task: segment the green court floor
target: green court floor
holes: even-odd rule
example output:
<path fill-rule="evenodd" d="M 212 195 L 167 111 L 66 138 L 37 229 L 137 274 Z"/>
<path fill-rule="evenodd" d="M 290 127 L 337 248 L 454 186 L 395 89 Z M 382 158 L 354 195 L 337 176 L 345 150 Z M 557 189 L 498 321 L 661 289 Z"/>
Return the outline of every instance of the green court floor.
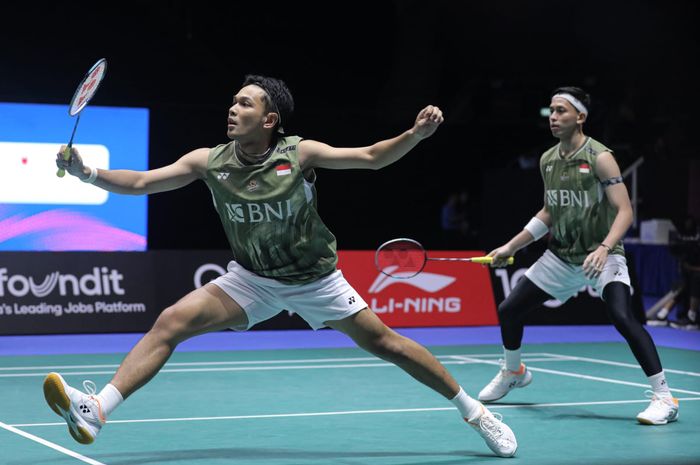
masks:
<path fill-rule="evenodd" d="M 519 448 L 515 459 L 496 458 L 478 435 L 463 422 L 451 404 L 398 369 L 355 349 L 333 349 L 176 353 L 161 373 L 116 410 L 93 446 L 76 444 L 67 433 L 65 424 L 45 405 L 41 385 L 46 372 L 58 370 L 71 385 L 79 388 L 83 379 L 91 379 L 101 388 L 110 378 L 124 354 L 105 355 L 0 357 L 0 464 L 12 465 L 63 464 L 183 464 L 323 465 L 493 464 L 498 463 L 548 465 L 584 464 L 687 465 L 700 463 L 700 359 L 698 352 L 659 347 L 669 383 L 681 405 L 680 421 L 666 426 L 641 426 L 634 417 L 649 402 L 645 399 L 646 379 L 624 343 L 593 344 L 549 344 L 525 346 L 524 360 L 535 375 L 531 386 L 517 390 L 489 408 L 502 414 L 517 436 Z M 500 349 L 496 346 L 442 346 L 429 348 L 448 368 L 473 397 L 496 373 Z"/>

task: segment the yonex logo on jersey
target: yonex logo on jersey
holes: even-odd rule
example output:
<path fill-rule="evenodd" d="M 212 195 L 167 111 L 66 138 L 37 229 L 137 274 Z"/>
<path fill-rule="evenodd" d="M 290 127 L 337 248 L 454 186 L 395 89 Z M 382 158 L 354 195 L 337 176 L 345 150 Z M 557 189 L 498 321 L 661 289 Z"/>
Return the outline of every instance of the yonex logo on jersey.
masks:
<path fill-rule="evenodd" d="M 259 186 L 256 180 L 252 180 L 248 183 L 247 188 L 247 190 L 251 192 L 257 190 Z"/>
<path fill-rule="evenodd" d="M 217 174 L 217 180 L 218 180 L 222 181 L 227 179 L 229 177 L 230 173 L 226 172 L 221 172 Z"/>
<path fill-rule="evenodd" d="M 287 199 L 288 200 L 271 203 L 264 202 L 260 203 L 234 204 L 225 203 L 227 216 L 229 221 L 239 223 L 248 223 L 271 222 L 277 220 L 283 220 L 294 215 L 291 200 Z"/>
<path fill-rule="evenodd" d="M 586 208 L 590 207 L 590 203 L 589 196 L 587 191 L 560 190 L 554 189 L 548 189 L 546 192 L 547 205 L 552 206 L 572 207 L 575 206 Z"/>
<path fill-rule="evenodd" d="M 547 165 L 545 169 L 545 172 L 551 172 L 553 169 L 553 165 Z"/>

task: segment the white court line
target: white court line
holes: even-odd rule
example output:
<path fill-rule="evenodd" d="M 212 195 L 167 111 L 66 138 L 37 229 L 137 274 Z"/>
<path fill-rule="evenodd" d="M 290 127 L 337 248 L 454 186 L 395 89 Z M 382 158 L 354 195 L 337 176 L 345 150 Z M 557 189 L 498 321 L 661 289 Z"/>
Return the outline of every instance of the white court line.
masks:
<path fill-rule="evenodd" d="M 19 435 L 43 445 L 84 462 L 93 465 L 105 465 L 104 463 L 90 458 L 76 452 L 70 450 L 51 442 L 26 432 L 20 430 L 13 426 L 0 422 L 0 427 L 6 430 Z M 65 422 L 60 424 L 65 426 Z"/>
<path fill-rule="evenodd" d="M 202 362 L 169 362 L 164 366 L 185 366 L 200 365 L 204 366 L 209 365 L 239 365 L 262 364 L 312 363 L 338 362 L 353 361 L 369 361 L 378 360 L 378 357 L 354 357 L 352 358 L 332 358 L 310 359 L 288 359 L 266 360 L 230 361 Z M 28 370 L 39 369 L 46 369 L 50 370 L 55 369 L 92 368 L 108 368 L 112 367 L 116 368 L 120 364 L 114 364 L 86 365 L 62 365 L 32 366 L 0 367 L 0 371 Z M 469 354 L 474 357 L 495 358 L 503 357 L 501 354 L 492 354 Z M 541 356 L 552 357 L 552 354 L 544 353 L 528 353 L 523 355 L 524 357 Z M 455 355 L 436 355 L 437 359 L 453 357 Z"/>
<path fill-rule="evenodd" d="M 384 362 L 377 358 L 372 358 L 376 363 L 352 364 L 305 365 L 289 366 L 225 367 L 189 368 L 181 368 L 175 369 L 163 368 L 157 373 L 181 373 L 204 372 L 224 372 L 257 371 L 294 370 L 327 369 L 348 368 L 357 368 L 396 367 L 395 364 Z M 90 371 L 62 372 L 61 376 L 110 375 L 114 375 L 114 370 L 109 371 Z M 461 356 L 449 356 L 454 360 L 445 360 L 441 362 L 444 365 L 463 365 L 469 363 L 492 363 L 497 364 L 497 362 L 487 362 L 485 361 L 473 362 Z M 48 375 L 45 371 L 34 373 L 4 373 L 0 374 L 0 378 L 37 377 L 42 377 Z M 558 361 L 550 359 L 539 359 L 536 361 Z M 523 361 L 530 361 L 527 358 Z"/>
<path fill-rule="evenodd" d="M 438 407 L 432 408 L 391 409 L 313 412 L 277 414 L 196 417 L 162 418 L 122 420 L 109 420 L 108 424 L 156 423 L 200 421 L 240 420 L 255 419 L 264 419 L 308 417 L 377 414 L 449 411 L 458 410 L 454 407 Z M 648 399 L 642 400 L 628 400 L 606 401 L 550 403 L 520 405 L 503 405 L 489 404 L 489 410 L 530 408 L 541 408 L 583 406 L 649 403 Z M 33 423 L 12 425 L 19 427 L 65 426 L 64 422 L 53 422 L 49 423 Z M 693 401 L 700 400 L 700 397 L 691 397 L 687 398 L 679 398 L 678 401 Z"/>
<path fill-rule="evenodd" d="M 584 361 L 594 363 L 602 364 L 625 367 L 636 369 L 642 369 L 638 364 L 634 364 L 598 359 L 583 357 L 566 355 L 552 354 L 545 354 L 554 357 L 560 357 L 563 359 L 575 361 Z M 686 371 L 664 368 L 664 372 L 669 373 L 679 374 L 697 377 L 700 377 L 700 373 L 694 372 Z"/>
<path fill-rule="evenodd" d="M 570 377 L 595 381 L 639 387 L 647 389 L 651 386 L 644 384 L 594 376 L 557 370 L 553 370 L 528 366 L 528 370 L 535 372 L 540 372 Z M 693 395 L 700 395 L 700 392 L 693 391 L 675 388 L 670 388 L 670 391 L 675 392 Z M 463 355 L 464 360 L 469 360 L 491 365 L 501 365 L 497 362 L 474 359 Z"/>
<path fill-rule="evenodd" d="M 165 367 L 174 366 L 195 366 L 236 365 L 267 364 L 313 363 L 357 361 L 376 361 L 378 357 L 355 357 L 353 358 L 332 358 L 310 359 L 292 359 L 233 361 L 199 362 L 170 362 L 166 363 Z M 92 364 L 90 365 L 64 365 L 32 366 L 0 367 L 0 371 L 10 371 L 33 370 L 45 369 L 47 370 L 66 369 L 91 368 L 117 368 L 120 364 L 102 364 L 96 365 Z M 499 354 L 470 354 L 470 356 L 477 357 L 494 358 L 503 357 Z M 551 354 L 539 353 L 528 353 L 523 356 L 544 356 L 551 357 Z M 435 355 L 437 359 L 453 357 L 451 355 Z"/>

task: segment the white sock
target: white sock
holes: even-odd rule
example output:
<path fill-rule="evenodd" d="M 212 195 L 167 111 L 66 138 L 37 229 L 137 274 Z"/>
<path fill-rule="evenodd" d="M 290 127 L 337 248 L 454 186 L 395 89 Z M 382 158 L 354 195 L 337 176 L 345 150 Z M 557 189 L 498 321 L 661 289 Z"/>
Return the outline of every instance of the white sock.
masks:
<path fill-rule="evenodd" d="M 504 347 L 504 351 L 505 365 L 507 370 L 511 371 L 516 372 L 520 371 L 521 361 L 521 349 L 519 348 L 515 350 L 509 350 Z"/>
<path fill-rule="evenodd" d="M 648 377 L 650 383 L 653 391 L 657 396 L 662 397 L 672 397 L 670 390 L 666 381 L 664 372 L 663 370 L 655 375 Z"/>
<path fill-rule="evenodd" d="M 458 409 L 463 418 L 470 420 L 480 415 L 482 411 L 482 406 L 480 402 L 470 397 L 460 386 L 460 391 L 451 401 Z"/>
<path fill-rule="evenodd" d="M 113 410 L 115 410 L 123 401 L 123 397 L 116 387 L 111 384 L 107 384 L 100 392 L 98 395 L 103 414 L 105 418 L 109 416 Z"/>

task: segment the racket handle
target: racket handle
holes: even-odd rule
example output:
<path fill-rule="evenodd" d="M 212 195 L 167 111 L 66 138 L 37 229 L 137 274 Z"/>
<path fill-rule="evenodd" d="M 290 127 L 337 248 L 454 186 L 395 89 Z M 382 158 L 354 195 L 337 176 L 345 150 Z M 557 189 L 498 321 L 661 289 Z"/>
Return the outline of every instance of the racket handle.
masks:
<path fill-rule="evenodd" d="M 69 145 L 63 152 L 63 159 L 67 161 L 68 160 L 70 159 L 71 153 L 71 148 Z M 65 176 L 65 171 L 63 168 L 59 168 L 56 173 L 57 177 L 61 178 Z"/>
<path fill-rule="evenodd" d="M 485 257 L 474 257 L 469 260 L 473 262 L 475 263 L 486 264 L 491 264 L 493 261 L 493 257 L 487 256 L 483 256 Z M 514 262 L 514 257 L 508 257 L 506 263 L 511 266 Z"/>

